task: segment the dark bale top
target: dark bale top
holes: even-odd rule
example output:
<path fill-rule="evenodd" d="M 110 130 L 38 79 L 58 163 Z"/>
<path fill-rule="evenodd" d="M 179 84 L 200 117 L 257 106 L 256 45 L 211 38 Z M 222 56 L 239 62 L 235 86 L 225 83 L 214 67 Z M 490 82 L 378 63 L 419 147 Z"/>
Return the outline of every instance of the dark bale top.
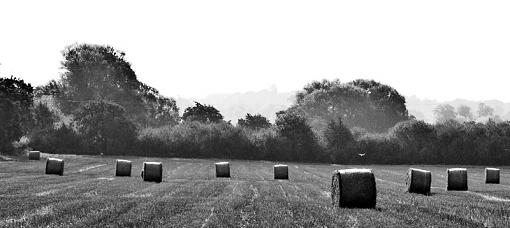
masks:
<path fill-rule="evenodd" d="M 64 160 L 62 159 L 52 158 L 48 158 L 46 162 L 46 165 L 45 174 L 54 174 L 62 176 L 64 171 Z"/>
<path fill-rule="evenodd" d="M 145 162 L 143 163 L 143 167 L 142 176 L 144 181 L 155 182 L 159 183 L 162 182 L 162 170 L 163 172 L 162 163 L 160 162 Z"/>
<path fill-rule="evenodd" d="M 230 178 L 230 173 L 229 162 L 217 162 L 219 163 L 215 163 L 216 175 L 216 177 L 219 177 Z"/>
<path fill-rule="evenodd" d="M 409 170 L 408 170 L 406 183 L 408 187 L 408 192 L 413 193 L 417 193 L 422 194 L 429 195 L 431 191 L 431 172 L 426 170 L 410 168 Z"/>
<path fill-rule="evenodd" d="M 450 191 L 467 191 L 468 189 L 468 180 L 467 169 L 463 168 L 451 168 L 447 170 L 447 175 L 448 181 L 447 190 Z"/>
<path fill-rule="evenodd" d="M 132 162 L 128 160 L 123 160 L 119 159 L 117 160 L 116 161 L 116 176 L 131 176 Z"/>
<path fill-rule="evenodd" d="M 491 184 L 499 184 L 500 182 L 500 169 L 494 168 L 487 168 L 485 169 L 486 183 Z"/>
<path fill-rule="evenodd" d="M 331 196 L 334 206 L 353 208 L 374 208 L 376 205 L 377 192 L 376 187 L 375 177 L 370 169 L 346 169 L 342 170 L 337 170 L 332 173 Z"/>
<path fill-rule="evenodd" d="M 40 160 L 40 152 L 38 151 L 30 151 L 28 154 L 29 161 L 30 160 Z"/>

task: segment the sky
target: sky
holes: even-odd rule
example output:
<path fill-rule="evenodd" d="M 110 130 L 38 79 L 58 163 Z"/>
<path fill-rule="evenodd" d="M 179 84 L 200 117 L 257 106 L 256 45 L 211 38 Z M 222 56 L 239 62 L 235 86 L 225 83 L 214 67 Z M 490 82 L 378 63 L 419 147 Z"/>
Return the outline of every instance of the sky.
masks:
<path fill-rule="evenodd" d="M 15 75 L 37 86 L 59 77 L 63 48 L 74 43 L 86 43 L 108 45 L 125 52 L 127 58 L 141 81 L 155 87 L 165 96 L 201 98 L 211 94 L 256 91 L 275 85 L 279 91 L 295 91 L 314 80 L 339 78 L 343 82 L 359 78 L 373 79 L 392 86 L 405 95 L 442 101 L 460 98 L 475 100 L 497 99 L 506 102 L 510 101 L 510 1 L 433 0 L 423 1 L 402 0 L 348 1 L 278 1 L 274 0 L 240 1 L 97 1 L 93 0 L 81 1 L 32 1 L 0 1 L 0 77 Z"/>

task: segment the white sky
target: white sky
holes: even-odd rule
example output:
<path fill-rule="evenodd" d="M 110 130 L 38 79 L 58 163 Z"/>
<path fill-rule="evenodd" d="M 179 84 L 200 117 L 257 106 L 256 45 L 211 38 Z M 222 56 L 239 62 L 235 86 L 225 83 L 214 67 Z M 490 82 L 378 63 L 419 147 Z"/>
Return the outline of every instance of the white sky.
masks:
<path fill-rule="evenodd" d="M 81 43 L 107 44 L 125 52 L 140 80 L 160 90 L 165 96 L 202 97 L 213 93 L 255 91 L 275 84 L 280 91 L 298 90 L 312 80 L 339 78 L 344 81 L 360 78 L 369 78 L 391 85 L 403 94 L 445 101 L 456 98 L 480 100 L 495 98 L 510 103 L 510 1 L 431 0 L 425 1 L 402 0 L 348 1 L 261 1 L 136 1 L 12 1 L 0 1 L 0 76 L 16 75 L 37 86 L 58 77 L 62 51 L 68 44 Z"/>

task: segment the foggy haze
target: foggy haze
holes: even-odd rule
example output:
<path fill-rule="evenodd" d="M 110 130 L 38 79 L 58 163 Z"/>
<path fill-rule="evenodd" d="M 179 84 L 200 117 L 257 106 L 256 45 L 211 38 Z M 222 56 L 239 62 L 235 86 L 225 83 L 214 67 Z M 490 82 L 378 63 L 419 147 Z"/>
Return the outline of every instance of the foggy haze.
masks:
<path fill-rule="evenodd" d="M 295 99 L 295 95 L 297 91 L 289 92 L 279 92 L 275 85 L 259 91 L 254 91 L 243 93 L 222 93 L 214 94 L 201 98 L 191 98 L 177 97 L 176 99 L 181 115 L 187 107 L 193 106 L 195 101 L 205 104 L 213 105 L 220 111 L 226 121 L 231 121 L 236 124 L 239 118 L 244 118 L 246 113 L 255 114 L 260 114 L 267 117 L 273 124 L 276 116 L 275 113 L 285 109 L 292 105 Z M 450 104 L 456 108 L 461 105 L 465 105 L 471 108 L 472 113 L 476 113 L 478 104 L 483 102 L 494 109 L 494 114 L 499 116 L 504 120 L 510 120 L 510 103 L 505 103 L 498 100 L 475 100 L 457 99 L 445 101 L 432 100 L 418 97 L 415 95 L 404 95 L 406 98 L 406 104 L 410 114 L 415 116 L 418 120 L 423 120 L 429 123 L 435 123 L 435 119 L 433 111 L 438 105 L 445 104 Z"/>
<path fill-rule="evenodd" d="M 213 94 L 228 94 L 262 90 L 274 84 L 283 92 L 297 91 L 312 80 L 340 78 L 344 82 L 359 78 L 368 78 L 390 85 L 403 94 L 415 94 L 419 97 L 444 101 L 456 99 L 483 100 L 496 99 L 510 103 L 508 90 L 510 39 L 510 1 L 468 1 L 462 0 L 417 2 L 396 0 L 384 1 L 259 1 L 255 2 L 223 1 L 176 2 L 154 1 L 149 4 L 131 1 L 10 1 L 0 3 L 0 21 L 9 23 L 2 23 L 0 42 L 0 75 L 20 77 L 37 86 L 59 77 L 61 52 L 67 45 L 78 43 L 110 45 L 124 52 L 140 80 L 157 88 L 164 96 L 204 98 Z"/>

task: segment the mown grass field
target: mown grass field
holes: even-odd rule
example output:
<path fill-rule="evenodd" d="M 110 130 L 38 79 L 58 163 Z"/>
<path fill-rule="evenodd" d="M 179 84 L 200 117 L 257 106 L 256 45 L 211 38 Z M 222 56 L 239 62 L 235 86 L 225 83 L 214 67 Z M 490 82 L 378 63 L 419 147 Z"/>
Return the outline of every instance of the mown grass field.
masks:
<path fill-rule="evenodd" d="M 232 178 L 222 179 L 215 178 L 214 163 L 218 160 L 121 157 L 133 161 L 133 177 L 115 177 L 115 157 L 65 156 L 54 155 L 65 159 L 65 176 L 44 175 L 45 159 L 33 161 L 0 162 L 0 227 L 170 227 L 368 227 L 424 226 L 447 227 L 510 227 L 510 169 L 502 167 L 502 183 L 498 185 L 485 185 L 483 167 L 468 167 L 469 187 L 467 192 L 446 192 L 446 166 L 412 166 L 432 170 L 432 196 L 405 193 L 406 172 L 409 166 L 358 166 L 288 163 L 290 180 L 273 180 L 273 162 L 253 161 L 230 161 Z M 353 167 L 372 168 L 377 179 L 377 207 L 373 209 L 342 209 L 333 207 L 329 196 L 332 170 Z M 162 183 L 143 182 L 139 176 L 143 161 L 162 161 L 164 167 Z"/>

